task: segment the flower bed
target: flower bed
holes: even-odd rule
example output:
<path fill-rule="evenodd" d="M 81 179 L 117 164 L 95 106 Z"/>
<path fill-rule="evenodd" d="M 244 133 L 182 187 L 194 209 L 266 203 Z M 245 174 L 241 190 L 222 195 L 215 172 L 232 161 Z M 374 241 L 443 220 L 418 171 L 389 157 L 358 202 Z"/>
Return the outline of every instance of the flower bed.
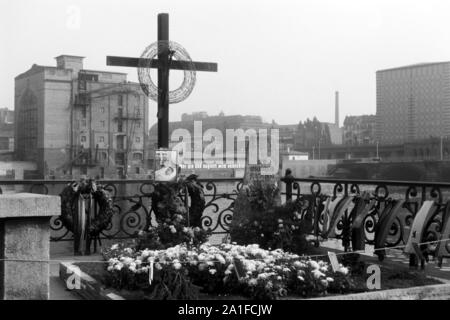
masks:
<path fill-rule="evenodd" d="M 305 297 L 322 295 L 328 292 L 339 293 L 348 290 L 351 286 L 351 280 L 348 274 L 348 269 L 342 266 L 337 272 L 332 272 L 327 262 L 302 259 L 299 255 L 287 253 L 280 249 L 270 251 L 261 249 L 258 245 L 243 246 L 228 244 L 216 246 L 204 244 L 196 248 L 189 249 L 185 246 L 180 245 L 164 250 L 143 250 L 135 251 L 130 248 L 122 248 L 115 246 L 105 255 L 109 259 L 105 283 L 117 289 L 142 290 L 151 298 L 195 299 L 200 291 L 211 294 L 241 294 L 253 299 L 275 299 L 284 297 L 288 294 Z M 152 269 L 153 262 L 153 277 L 151 285 L 149 279 Z"/>
<path fill-rule="evenodd" d="M 224 245 L 217 246 L 204 245 L 197 249 L 189 250 L 182 245 L 167 250 L 153 251 L 147 250 L 135 251 L 129 248 L 116 247 L 108 253 L 109 259 L 105 264 L 76 263 L 81 269 L 102 284 L 104 288 L 114 289 L 116 293 L 127 299 L 239 299 L 300 299 L 318 297 L 326 297 L 368 291 L 366 284 L 367 274 L 359 272 L 355 266 L 349 268 L 342 266 L 338 272 L 332 272 L 328 263 L 321 261 L 306 260 L 301 257 L 278 250 L 271 251 L 263 250 L 254 245 L 248 246 Z M 398 271 L 382 267 L 382 289 L 403 288 L 441 283 L 422 274 L 406 270 Z M 154 274 L 152 284 L 149 284 L 149 258 L 154 260 Z"/>

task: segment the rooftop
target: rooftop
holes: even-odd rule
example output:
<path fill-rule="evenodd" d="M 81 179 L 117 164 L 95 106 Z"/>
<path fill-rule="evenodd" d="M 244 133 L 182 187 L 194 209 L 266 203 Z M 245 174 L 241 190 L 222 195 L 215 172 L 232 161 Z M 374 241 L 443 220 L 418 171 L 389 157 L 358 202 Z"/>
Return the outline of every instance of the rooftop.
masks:
<path fill-rule="evenodd" d="M 15 79 L 20 79 L 31 75 L 37 73 L 42 72 L 46 69 L 61 69 L 54 66 L 45 66 L 34 64 L 33 64 L 31 68 L 24 72 L 16 76 Z M 114 74 L 123 75 L 127 75 L 127 73 L 120 72 L 102 71 L 84 69 L 82 71 L 90 72 L 95 73 Z"/>
<path fill-rule="evenodd" d="M 450 61 L 443 61 L 441 62 L 433 62 L 419 63 L 413 64 L 397 67 L 389 68 L 376 71 L 378 72 L 392 71 L 394 70 L 407 69 L 414 68 L 432 66 L 430 65 L 446 64 L 450 63 Z"/>
<path fill-rule="evenodd" d="M 86 57 L 73 55 L 61 54 L 63 55 L 60 55 L 54 58 L 57 59 L 62 57 L 77 58 L 83 59 Z"/>

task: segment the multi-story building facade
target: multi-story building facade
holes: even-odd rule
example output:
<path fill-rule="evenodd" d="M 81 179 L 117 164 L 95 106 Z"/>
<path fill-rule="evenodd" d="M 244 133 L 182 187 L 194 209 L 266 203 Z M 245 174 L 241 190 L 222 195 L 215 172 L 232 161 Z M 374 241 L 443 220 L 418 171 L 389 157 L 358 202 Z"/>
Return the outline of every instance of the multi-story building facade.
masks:
<path fill-rule="evenodd" d="M 450 62 L 439 62 L 435 63 L 425 63 L 377 71 L 376 75 L 377 99 L 377 140 L 382 144 L 395 144 L 433 137 L 445 137 L 450 135 Z"/>
<path fill-rule="evenodd" d="M 344 144 L 347 145 L 365 145 L 376 144 L 376 115 L 361 115 L 359 116 L 346 116 L 344 120 L 343 134 Z"/>
<path fill-rule="evenodd" d="M 127 82 L 126 74 L 122 73 L 88 70 L 83 68 L 83 57 L 63 55 L 56 57 L 57 67 L 33 65 L 31 69 L 15 77 L 15 151 L 17 160 L 36 161 L 39 174 L 44 177 L 54 177 L 87 175 L 91 177 L 108 177 L 113 178 L 145 174 L 145 142 L 148 130 L 148 100 L 138 84 Z"/>

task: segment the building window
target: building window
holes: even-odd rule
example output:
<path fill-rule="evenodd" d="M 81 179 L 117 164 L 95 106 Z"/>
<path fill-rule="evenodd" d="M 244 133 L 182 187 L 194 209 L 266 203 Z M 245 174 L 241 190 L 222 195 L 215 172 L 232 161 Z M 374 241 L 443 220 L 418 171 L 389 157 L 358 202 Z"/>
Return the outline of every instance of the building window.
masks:
<path fill-rule="evenodd" d="M 136 124 L 136 127 L 139 128 L 141 127 L 141 123 L 139 120 Z"/>
<path fill-rule="evenodd" d="M 101 152 L 100 155 L 100 159 L 102 160 L 106 160 L 107 158 L 107 153 L 105 152 Z"/>
<path fill-rule="evenodd" d="M 82 120 L 81 122 L 81 126 L 84 127 L 86 127 L 86 120 Z"/>
<path fill-rule="evenodd" d="M 86 106 L 83 106 L 82 109 L 82 117 L 85 118 L 86 118 L 87 113 L 87 109 Z"/>
<path fill-rule="evenodd" d="M 118 106 L 123 106 L 123 95 L 118 95 Z"/>
<path fill-rule="evenodd" d="M 86 136 L 81 136 L 81 142 L 86 142 Z"/>
<path fill-rule="evenodd" d="M 117 137 L 117 149 L 121 150 L 125 149 L 125 137 L 122 135 L 118 136 Z"/>
<path fill-rule="evenodd" d="M 100 136 L 99 138 L 99 142 L 103 143 L 105 141 L 104 136 Z"/>
<path fill-rule="evenodd" d="M 124 153 L 116 153 L 116 157 L 115 161 L 116 165 L 124 165 L 125 161 Z"/>
<path fill-rule="evenodd" d="M 134 153 L 133 154 L 133 160 L 142 160 L 143 158 L 142 153 L 136 152 Z"/>
<path fill-rule="evenodd" d="M 118 124 L 118 132 L 122 132 L 123 128 L 123 124 L 122 121 L 119 121 Z"/>
<path fill-rule="evenodd" d="M 105 125 L 105 121 L 103 119 L 101 122 L 100 120 L 101 127 L 103 127 L 104 129 Z"/>
<path fill-rule="evenodd" d="M 136 110 L 136 115 L 139 116 L 140 116 L 141 112 L 139 106 Z"/>
<path fill-rule="evenodd" d="M 136 174 L 140 174 L 140 168 L 139 167 L 135 167 L 135 172 Z"/>
<path fill-rule="evenodd" d="M 136 137 L 135 140 L 137 143 L 140 143 L 140 139 L 141 141 L 140 137 Z"/>

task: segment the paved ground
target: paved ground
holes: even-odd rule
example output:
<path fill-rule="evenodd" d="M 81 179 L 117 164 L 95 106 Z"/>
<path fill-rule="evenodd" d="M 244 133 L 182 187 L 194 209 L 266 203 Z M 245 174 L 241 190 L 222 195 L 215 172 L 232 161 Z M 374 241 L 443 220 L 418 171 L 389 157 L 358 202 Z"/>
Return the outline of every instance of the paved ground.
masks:
<path fill-rule="evenodd" d="M 409 268 L 409 256 L 404 254 L 401 250 L 397 249 L 390 249 L 386 250 L 386 256 L 382 263 L 379 261 L 377 256 L 373 254 L 373 246 L 366 246 L 366 251 L 363 255 L 366 260 L 372 261 L 376 264 L 381 264 L 394 267 L 400 268 L 402 267 Z M 441 269 L 437 265 L 437 261 L 431 260 L 425 264 L 424 272 L 429 276 L 438 278 L 446 282 L 450 282 L 450 259 L 444 259 Z M 330 251 L 339 252 L 343 252 L 343 248 L 340 243 L 340 240 L 328 240 L 321 243 L 321 247 L 329 248 Z"/>
<path fill-rule="evenodd" d="M 53 260 L 58 260 L 58 261 L 52 262 L 50 266 L 50 300 L 82 300 L 74 291 L 68 291 L 64 283 L 59 278 L 59 261 L 95 261 L 104 260 L 100 255 L 82 256 L 83 257 L 75 256 L 77 257 L 66 255 L 58 255 L 50 257 Z"/>

